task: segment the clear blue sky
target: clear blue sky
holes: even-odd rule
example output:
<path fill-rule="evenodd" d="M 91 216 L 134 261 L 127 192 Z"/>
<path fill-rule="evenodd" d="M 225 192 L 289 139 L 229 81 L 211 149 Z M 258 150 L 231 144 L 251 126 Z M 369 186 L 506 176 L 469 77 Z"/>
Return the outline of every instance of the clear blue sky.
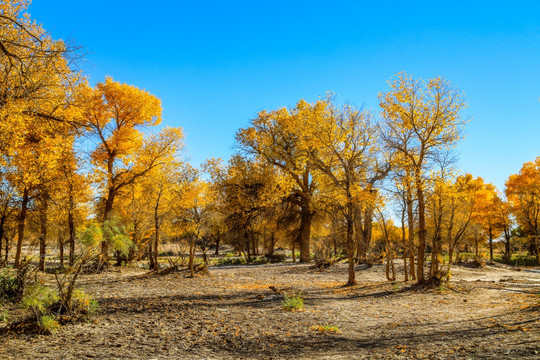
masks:
<path fill-rule="evenodd" d="M 184 127 L 186 133 L 187 153 L 195 166 L 209 157 L 227 157 L 232 153 L 236 129 L 246 126 L 259 110 L 294 105 L 301 97 L 312 102 L 329 90 L 337 93 L 341 101 L 378 111 L 377 94 L 388 89 L 387 82 L 396 72 L 405 71 L 423 79 L 443 75 L 466 93 L 469 107 L 463 115 L 471 118 L 465 139 L 459 147 L 461 169 L 502 187 L 509 174 L 519 171 L 522 164 L 540 155 L 540 1 L 424 1 L 183 1 L 102 1 L 34 0 L 28 12 L 56 38 L 70 39 L 88 51 L 84 67 L 92 83 L 103 80 L 106 75 L 149 91 L 162 99 L 165 125 Z"/>

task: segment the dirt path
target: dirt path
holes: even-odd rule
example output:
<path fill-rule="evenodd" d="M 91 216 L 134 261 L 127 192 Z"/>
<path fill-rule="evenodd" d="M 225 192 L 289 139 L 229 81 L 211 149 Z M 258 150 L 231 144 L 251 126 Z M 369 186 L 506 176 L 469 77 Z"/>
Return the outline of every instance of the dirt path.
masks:
<path fill-rule="evenodd" d="M 415 290 L 412 283 L 397 282 L 393 284 L 384 280 L 384 268 L 378 265 L 368 269 L 358 268 L 359 284 L 353 287 L 342 287 L 346 276 L 346 264 L 321 272 L 299 264 L 276 264 L 272 265 L 216 267 L 211 268 L 211 276 L 189 279 L 181 273 L 165 276 L 148 276 L 143 271 L 129 270 L 83 277 L 84 287 L 95 294 L 100 303 L 100 311 L 90 322 L 67 325 L 58 333 L 51 335 L 8 334 L 0 336 L 0 359 L 82 359 L 87 358 L 110 359 L 116 358 L 129 359 L 360 359 L 416 358 L 437 359 L 493 359 L 540 358 L 540 270 L 516 271 L 508 267 L 489 266 L 478 269 L 456 267 L 453 272 L 451 289 L 433 290 Z M 284 293 L 302 293 L 305 300 L 305 311 L 285 312 L 281 306 Z M 337 327 L 340 332 L 322 332 L 318 330 L 327 325 Z"/>

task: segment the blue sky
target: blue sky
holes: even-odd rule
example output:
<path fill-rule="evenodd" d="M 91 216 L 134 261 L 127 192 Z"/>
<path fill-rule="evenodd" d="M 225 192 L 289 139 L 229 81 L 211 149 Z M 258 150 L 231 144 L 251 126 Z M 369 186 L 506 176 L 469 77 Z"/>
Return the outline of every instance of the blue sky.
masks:
<path fill-rule="evenodd" d="M 463 115 L 470 118 L 465 139 L 458 148 L 461 169 L 502 187 L 507 176 L 518 171 L 523 163 L 540 155 L 540 1 L 453 1 L 379 1 L 153 1 L 101 1 L 34 0 L 28 12 L 57 39 L 69 39 L 87 51 L 83 66 L 92 83 L 103 80 L 106 75 L 147 90 L 162 99 L 164 124 L 183 127 L 186 134 L 187 154 L 195 166 L 210 157 L 227 157 L 233 152 L 234 134 L 261 110 L 293 105 L 302 98 L 312 102 L 328 91 L 335 92 L 341 101 L 378 111 L 377 94 L 388 90 L 387 81 L 401 70 L 425 79 L 442 74 L 465 93 L 469 106 Z"/>

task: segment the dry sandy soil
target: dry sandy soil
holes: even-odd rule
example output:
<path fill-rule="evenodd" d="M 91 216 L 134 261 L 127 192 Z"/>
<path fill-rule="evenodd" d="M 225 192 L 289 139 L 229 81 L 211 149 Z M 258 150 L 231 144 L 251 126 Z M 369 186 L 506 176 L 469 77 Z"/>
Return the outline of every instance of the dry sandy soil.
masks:
<path fill-rule="evenodd" d="M 89 321 L 65 325 L 58 333 L 47 335 L 6 333 L 0 336 L 0 359 L 291 359 L 410 359 L 493 359 L 540 358 L 540 268 L 519 270 L 500 265 L 489 265 L 482 268 L 455 267 L 449 288 L 428 290 L 415 288 L 412 282 L 386 282 L 381 264 L 368 269 L 359 266 L 357 272 L 358 286 L 343 287 L 347 272 L 346 265 L 341 264 L 321 272 L 308 265 L 285 264 L 211 267 L 209 276 L 187 278 L 183 272 L 158 276 L 136 269 L 126 269 L 82 277 L 81 285 L 95 295 L 100 304 L 99 312 Z M 291 312 L 282 309 L 283 293 L 303 293 L 305 307 L 303 311 Z M 326 325 L 338 327 L 338 332 L 319 331 Z"/>

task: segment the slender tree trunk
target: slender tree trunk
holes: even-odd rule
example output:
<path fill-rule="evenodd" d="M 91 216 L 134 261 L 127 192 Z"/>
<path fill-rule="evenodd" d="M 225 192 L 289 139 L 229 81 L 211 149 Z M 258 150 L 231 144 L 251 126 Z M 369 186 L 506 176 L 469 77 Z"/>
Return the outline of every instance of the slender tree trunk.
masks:
<path fill-rule="evenodd" d="M 358 209 L 357 214 L 355 221 L 356 247 L 357 247 L 356 254 L 356 264 L 360 264 L 365 261 L 364 240 L 363 235 L 364 237 L 364 231 L 362 217 L 362 213 L 361 209 Z M 335 246 L 337 250 L 337 243 Z M 336 240 L 335 241 L 336 244 Z"/>
<path fill-rule="evenodd" d="M 537 230 L 535 236 L 535 237 L 535 241 L 536 259 L 536 264 L 539 265 L 540 265 L 540 255 L 539 236 L 540 236 Z"/>
<path fill-rule="evenodd" d="M 426 238 L 427 230 L 426 232 L 425 213 L 425 204 L 423 188 L 422 180 L 420 177 L 420 173 L 416 175 L 417 180 L 416 184 L 417 188 L 418 210 L 418 218 L 419 222 L 418 239 L 419 239 L 418 246 L 418 253 L 417 260 L 418 264 L 417 269 L 417 283 L 423 283 L 425 279 L 424 274 L 425 249 L 426 243 Z"/>
<path fill-rule="evenodd" d="M 374 209 L 370 204 L 365 209 L 363 237 L 362 235 L 363 245 L 363 256 L 366 262 L 371 266 L 370 252 L 369 254 L 372 235 L 373 221 L 373 213 Z"/>
<path fill-rule="evenodd" d="M 62 236 L 59 236 L 58 241 L 59 250 L 60 266 L 63 267 L 64 267 L 64 240 Z"/>
<path fill-rule="evenodd" d="M 151 261 L 152 269 L 155 270 L 159 269 L 158 257 L 159 235 L 159 226 L 160 228 L 158 213 L 158 206 L 156 206 L 154 210 L 154 228 L 155 232 L 154 237 L 153 251 L 152 256 L 153 254 L 153 260 Z"/>
<path fill-rule="evenodd" d="M 190 242 L 189 255 L 189 259 L 188 263 L 190 272 L 190 277 L 194 277 L 194 263 L 195 243 L 195 235 L 191 236 L 190 237 Z"/>
<path fill-rule="evenodd" d="M 490 259 L 491 262 L 493 262 L 493 240 L 492 227 L 490 222 L 488 230 L 489 240 Z"/>
<path fill-rule="evenodd" d="M 505 226 L 504 232 L 505 234 L 505 252 L 504 256 L 507 261 L 509 261 L 511 257 L 511 243 L 510 245 L 511 237 L 510 232 L 508 228 L 508 226 Z"/>
<path fill-rule="evenodd" d="M 20 261 L 24 236 L 25 223 L 29 198 L 29 188 L 25 187 L 23 192 L 23 196 L 21 205 L 21 209 L 18 218 L 18 234 L 16 251 L 15 258 L 14 266 L 17 267 L 21 266 Z"/>
<path fill-rule="evenodd" d="M 401 218 L 401 228 L 402 234 L 401 239 L 402 237 L 403 251 L 404 272 L 404 281 L 408 281 L 409 280 L 407 264 L 407 243 L 405 225 L 405 215 L 406 211 L 405 206 L 402 211 Z"/>
<path fill-rule="evenodd" d="M 219 254 L 219 250 L 221 238 L 221 235 L 218 231 L 218 233 L 215 240 L 216 247 L 215 248 L 215 256 L 218 256 Z"/>
<path fill-rule="evenodd" d="M 267 255 L 271 256 L 274 255 L 275 247 L 275 242 L 276 242 L 275 238 L 275 234 L 272 232 L 270 239 L 270 242 L 269 247 L 267 253 Z"/>
<path fill-rule="evenodd" d="M 72 266 L 74 264 L 75 250 L 75 234 L 74 211 L 74 207 L 73 187 L 71 184 L 70 189 L 69 199 L 68 212 L 68 219 L 69 241 L 69 266 Z"/>
<path fill-rule="evenodd" d="M 40 246 L 39 263 L 38 267 L 40 271 L 45 271 L 46 244 L 47 246 L 47 223 L 48 201 L 48 196 L 46 193 L 42 195 L 42 201 L 40 212 L 40 235 L 39 242 Z"/>
<path fill-rule="evenodd" d="M 306 263 L 310 262 L 311 258 L 310 249 L 310 243 L 311 227 L 313 215 L 308 205 L 301 207 L 301 219 L 299 239 L 300 241 L 300 262 Z"/>
<path fill-rule="evenodd" d="M 8 263 L 9 247 L 10 240 L 8 236 L 5 236 L 5 255 L 4 253 L 5 258 L 5 262 L 6 264 Z"/>
<path fill-rule="evenodd" d="M 347 235 L 348 257 L 348 280 L 347 285 L 351 285 L 355 284 L 355 263 L 354 258 L 355 252 L 353 234 L 353 206 L 349 195 L 347 213 L 347 220 L 346 218 L 347 226 Z"/>
<path fill-rule="evenodd" d="M 111 220 L 115 194 L 113 190 L 109 188 L 108 196 L 106 200 L 103 218 L 104 222 Z M 100 261 L 102 265 L 108 264 L 109 260 L 109 246 L 108 239 L 104 238 L 101 244 L 101 257 Z"/>
<path fill-rule="evenodd" d="M 414 241 L 415 237 L 414 220 L 414 213 L 412 195 L 409 188 L 407 191 L 407 210 L 408 232 L 408 243 L 407 250 L 409 257 L 409 272 L 412 280 L 416 280 L 415 264 L 415 260 L 414 247 L 415 249 Z"/>
<path fill-rule="evenodd" d="M 7 217 L 7 216 L 4 212 L 1 217 L 0 220 L 0 260 L 2 256 L 2 248 L 3 240 L 5 236 L 5 221 Z M 7 236 L 6 238 L 6 243 L 7 241 Z M 1 264 L 1 259 L 0 262 Z"/>
<path fill-rule="evenodd" d="M 295 263 L 296 261 L 296 253 L 295 255 L 296 247 L 296 240 L 293 240 L 292 243 L 292 262 Z"/>

